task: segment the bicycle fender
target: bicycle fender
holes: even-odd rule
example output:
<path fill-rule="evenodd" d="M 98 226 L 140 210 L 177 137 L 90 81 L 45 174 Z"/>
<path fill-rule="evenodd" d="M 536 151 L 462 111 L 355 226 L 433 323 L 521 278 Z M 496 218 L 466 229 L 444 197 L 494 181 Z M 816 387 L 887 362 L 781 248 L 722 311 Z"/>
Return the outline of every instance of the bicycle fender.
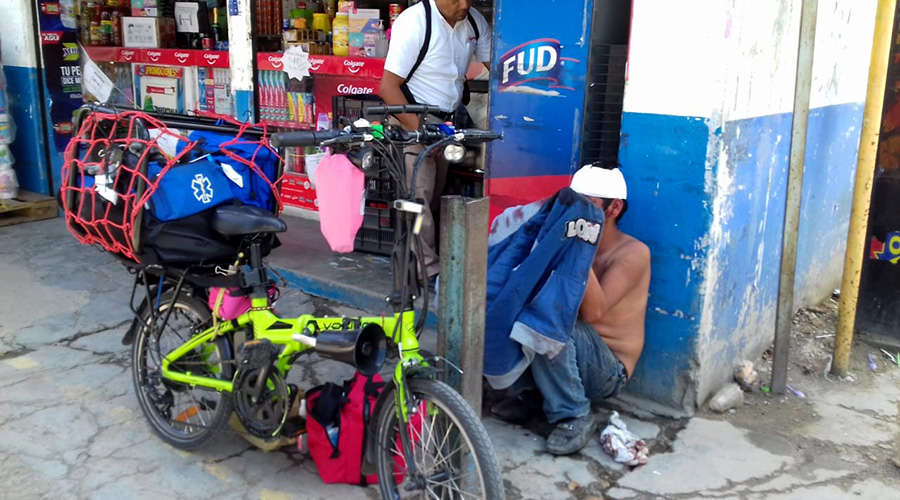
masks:
<path fill-rule="evenodd" d="M 142 301 L 138 309 L 138 314 L 132 320 L 131 324 L 125 333 L 121 341 L 122 345 L 132 345 L 137 334 L 142 326 L 141 318 L 145 317 L 147 314 L 147 306 L 146 301 Z"/>

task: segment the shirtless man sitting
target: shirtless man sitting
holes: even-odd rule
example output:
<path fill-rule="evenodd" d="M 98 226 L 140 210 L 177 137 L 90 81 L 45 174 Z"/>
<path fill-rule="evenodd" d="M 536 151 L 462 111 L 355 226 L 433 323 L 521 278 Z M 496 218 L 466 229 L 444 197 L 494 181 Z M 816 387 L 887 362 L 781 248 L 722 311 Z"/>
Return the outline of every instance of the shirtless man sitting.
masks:
<path fill-rule="evenodd" d="M 547 451 L 556 455 L 572 454 L 584 447 L 597 428 L 596 418 L 591 414 L 591 404 L 616 396 L 634 370 L 643 348 L 645 315 L 650 278 L 650 251 L 644 243 L 618 229 L 617 224 L 627 209 L 627 191 L 625 181 L 619 169 L 585 166 L 576 173 L 571 184 L 572 189 L 590 199 L 605 214 L 605 224 L 587 282 L 585 294 L 579 309 L 579 316 L 565 348 L 553 360 L 538 354 L 530 365 L 535 384 L 543 397 L 543 408 L 549 422 L 555 425 L 547 440 Z"/>

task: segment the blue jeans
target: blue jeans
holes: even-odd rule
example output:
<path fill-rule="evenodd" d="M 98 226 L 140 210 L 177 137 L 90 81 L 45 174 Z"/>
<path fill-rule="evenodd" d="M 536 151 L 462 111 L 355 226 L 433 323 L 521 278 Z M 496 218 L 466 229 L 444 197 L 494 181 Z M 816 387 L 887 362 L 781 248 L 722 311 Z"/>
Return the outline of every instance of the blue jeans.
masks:
<path fill-rule="evenodd" d="M 543 408 L 550 424 L 564 419 L 581 417 L 589 414 L 592 401 L 596 404 L 603 400 L 617 395 L 627 380 L 625 367 L 613 354 L 595 330 L 588 324 L 578 320 L 575 325 L 564 349 L 553 360 L 541 355 L 536 355 L 531 364 L 531 371 L 536 384 L 544 399 Z"/>

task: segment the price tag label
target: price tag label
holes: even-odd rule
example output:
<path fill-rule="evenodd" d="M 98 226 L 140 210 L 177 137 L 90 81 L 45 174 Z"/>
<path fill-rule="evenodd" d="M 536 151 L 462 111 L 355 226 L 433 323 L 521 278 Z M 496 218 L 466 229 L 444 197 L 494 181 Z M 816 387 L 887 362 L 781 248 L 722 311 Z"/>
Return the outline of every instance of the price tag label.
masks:
<path fill-rule="evenodd" d="M 98 99 L 102 103 L 106 103 L 109 99 L 114 87 L 113 83 L 107 75 L 90 59 L 86 59 L 82 79 L 83 88 Z"/>
<path fill-rule="evenodd" d="M 305 77 L 309 76 L 310 65 L 308 52 L 303 51 L 301 47 L 295 46 L 287 49 L 282 57 L 283 71 L 287 73 L 289 78 L 295 78 L 302 81 Z"/>

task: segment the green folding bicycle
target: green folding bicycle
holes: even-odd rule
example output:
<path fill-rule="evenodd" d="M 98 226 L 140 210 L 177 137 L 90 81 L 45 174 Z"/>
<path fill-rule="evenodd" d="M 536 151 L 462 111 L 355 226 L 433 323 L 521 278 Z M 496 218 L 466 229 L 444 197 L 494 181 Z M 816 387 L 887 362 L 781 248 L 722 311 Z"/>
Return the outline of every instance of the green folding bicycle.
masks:
<path fill-rule="evenodd" d="M 153 431 L 166 442 L 180 449 L 193 450 L 216 436 L 234 411 L 248 432 L 263 438 L 275 438 L 284 432 L 294 395 L 285 380 L 293 364 L 304 354 L 311 352 L 352 364 L 364 375 L 380 371 L 387 356 L 397 361 L 391 378 L 376 404 L 364 455 L 363 474 L 378 473 L 382 498 L 455 498 L 504 499 L 503 481 L 490 439 L 476 413 L 456 391 L 438 379 L 440 360 L 423 353 L 417 340 L 424 327 L 424 313 L 416 314 L 412 305 L 420 293 L 428 304 L 427 290 L 420 268 L 421 243 L 418 236 L 424 207 L 408 191 L 400 148 L 415 144 L 426 146 L 416 159 L 416 170 L 426 156 L 437 153 L 457 162 L 465 151 L 463 145 L 500 138 L 494 132 L 427 125 L 412 133 L 390 125 L 372 125 L 362 120 L 341 130 L 276 134 L 270 138 L 275 147 L 329 146 L 334 154 L 345 154 L 358 168 L 370 169 L 377 155 L 401 187 L 401 195 L 394 203 L 400 225 L 393 259 L 394 291 L 386 300 L 395 311 L 392 316 L 352 318 L 280 317 L 273 312 L 269 291 L 273 283 L 263 261 L 263 247 L 273 234 L 287 229 L 285 223 L 267 211 L 244 206 L 222 206 L 211 221 L 214 230 L 226 236 L 244 238 L 235 279 L 251 299 L 251 310 L 230 321 L 214 321 L 209 307 L 182 277 L 150 291 L 151 272 L 141 271 L 135 283 L 147 286 L 148 298 L 139 309 L 133 341 L 133 378 L 139 404 Z M 413 113 L 423 118 L 433 109 L 422 105 L 369 107 L 368 113 L 381 115 Z"/>

